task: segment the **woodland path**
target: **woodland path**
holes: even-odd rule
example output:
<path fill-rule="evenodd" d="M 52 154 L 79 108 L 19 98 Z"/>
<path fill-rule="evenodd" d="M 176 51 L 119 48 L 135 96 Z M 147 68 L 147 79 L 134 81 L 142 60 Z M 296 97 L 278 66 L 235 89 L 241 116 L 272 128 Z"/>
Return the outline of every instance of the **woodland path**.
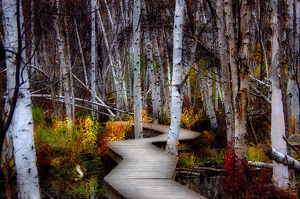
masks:
<path fill-rule="evenodd" d="M 115 141 L 109 142 L 109 154 L 118 164 L 104 179 L 107 186 L 107 196 L 111 199 L 123 198 L 132 199 L 166 199 L 170 198 L 183 199 L 206 198 L 189 189 L 173 180 L 174 175 L 177 163 L 177 158 L 156 146 L 152 143 L 166 143 L 169 126 L 150 124 L 143 124 L 143 128 L 154 130 L 162 133 L 161 135 L 150 138 Z M 193 140 L 200 135 L 199 133 L 181 129 L 179 139 L 183 141 Z"/>

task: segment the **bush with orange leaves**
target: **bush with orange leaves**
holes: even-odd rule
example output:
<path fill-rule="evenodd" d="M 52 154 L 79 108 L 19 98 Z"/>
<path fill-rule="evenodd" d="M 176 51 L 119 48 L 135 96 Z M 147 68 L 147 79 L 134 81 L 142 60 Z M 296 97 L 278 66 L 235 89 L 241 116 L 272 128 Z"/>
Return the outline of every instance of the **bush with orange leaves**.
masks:
<path fill-rule="evenodd" d="M 113 141 L 124 140 L 127 133 L 131 131 L 132 127 L 131 123 L 129 122 L 118 122 L 108 121 L 106 125 L 106 133 L 102 137 L 100 140 L 100 144 L 99 144 L 105 158 L 105 156 L 108 148 L 107 144 L 108 142 Z"/>

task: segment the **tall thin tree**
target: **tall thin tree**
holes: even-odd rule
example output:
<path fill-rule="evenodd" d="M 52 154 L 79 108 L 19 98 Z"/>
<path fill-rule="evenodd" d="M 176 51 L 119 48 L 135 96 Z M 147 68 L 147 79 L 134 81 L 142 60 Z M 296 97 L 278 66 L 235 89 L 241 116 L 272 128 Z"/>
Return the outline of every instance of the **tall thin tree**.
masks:
<path fill-rule="evenodd" d="M 174 16 L 173 39 L 173 70 L 172 87 L 171 110 L 171 121 L 170 130 L 168 134 L 166 149 L 170 154 L 178 155 L 178 141 L 180 130 L 181 117 L 182 107 L 181 95 L 179 86 L 181 82 L 183 72 L 182 61 L 182 48 L 183 28 L 185 0 L 176 0 L 175 12 Z"/>
<path fill-rule="evenodd" d="M 140 0 L 134 0 L 133 7 L 133 30 L 134 38 L 133 42 L 134 60 L 134 91 L 133 93 L 134 97 L 134 121 L 135 125 L 134 126 L 135 138 L 138 139 L 143 138 L 142 121 L 142 107 L 141 92 L 140 61 L 140 22 L 141 4 Z"/>
<path fill-rule="evenodd" d="M 6 133 L 12 139 L 13 147 L 13 152 L 16 169 L 18 192 L 18 198 L 40 198 L 40 194 L 39 185 L 36 162 L 36 157 L 34 140 L 33 123 L 31 109 L 31 104 L 29 88 L 28 70 L 25 59 L 25 54 L 23 49 L 24 45 L 24 39 L 22 33 L 23 22 L 21 0 L 2 0 L 3 17 L 2 15 L 4 35 L 5 38 L 4 43 L 6 59 L 7 75 L 7 88 L 6 109 L 8 114 L 6 120 L 9 127 Z M 11 110 L 15 105 L 15 109 L 12 113 Z M 14 104 L 9 104 L 9 102 L 14 102 Z"/>

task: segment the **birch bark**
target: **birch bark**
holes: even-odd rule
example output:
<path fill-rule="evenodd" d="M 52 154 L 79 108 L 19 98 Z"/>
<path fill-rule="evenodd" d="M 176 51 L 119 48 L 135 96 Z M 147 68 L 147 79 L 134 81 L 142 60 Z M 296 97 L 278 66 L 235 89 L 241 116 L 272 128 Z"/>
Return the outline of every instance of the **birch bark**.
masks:
<path fill-rule="evenodd" d="M 7 135 L 12 138 L 13 146 L 13 151 L 16 169 L 18 192 L 18 198 L 40 198 L 40 194 L 36 162 L 36 157 L 34 141 L 33 123 L 31 109 L 31 103 L 29 89 L 28 68 L 24 66 L 22 59 L 24 56 L 24 51 L 21 47 L 25 45 L 21 35 L 22 32 L 21 27 L 23 27 L 23 22 L 21 6 L 21 1 L 17 0 L 3 0 L 2 3 L 3 14 L 4 38 L 5 36 L 4 45 L 5 49 L 10 50 L 10 52 L 6 51 L 7 83 L 7 103 L 12 100 L 12 95 L 16 87 L 20 86 L 18 91 L 17 100 L 11 123 L 7 132 Z"/>
<path fill-rule="evenodd" d="M 80 55 L 81 55 L 82 64 L 83 64 L 84 77 L 85 81 L 85 85 L 88 85 L 88 79 L 86 67 L 85 61 L 82 48 L 80 37 L 78 31 L 77 23 L 75 17 L 74 20 L 75 31 L 78 43 Z"/>
<path fill-rule="evenodd" d="M 203 64 L 201 64 L 198 66 L 200 81 L 200 86 L 203 94 L 202 97 L 202 101 L 206 102 L 205 103 L 204 107 L 206 110 L 207 116 L 208 116 L 210 120 L 210 124 L 212 129 L 216 129 L 218 126 L 217 120 L 215 112 L 213 105 L 211 92 L 209 92 L 209 87 L 211 84 L 206 83 L 208 82 L 210 78 L 206 78 Z"/>
<path fill-rule="evenodd" d="M 134 70 L 134 101 L 134 120 L 135 126 L 134 124 L 135 139 L 139 139 L 143 138 L 142 123 L 142 104 L 141 95 L 140 64 L 140 19 L 141 5 L 140 0 L 135 0 L 133 4 L 133 25 L 134 41 L 133 39 L 134 66 L 133 70 Z"/>
<path fill-rule="evenodd" d="M 235 83 L 233 83 L 233 87 L 237 87 L 237 93 L 233 96 L 235 112 L 234 118 L 235 120 L 235 152 L 238 158 L 242 160 L 247 158 L 247 139 L 246 141 L 247 130 L 246 126 L 247 122 L 248 95 L 249 89 L 249 77 L 248 73 L 250 56 L 250 40 L 249 35 L 250 37 L 249 21 L 250 17 L 249 12 L 249 5 L 247 0 L 242 0 L 241 9 L 241 38 L 242 42 L 241 47 L 239 50 L 240 67 L 238 71 L 236 71 L 238 75 L 238 81 Z"/>
<path fill-rule="evenodd" d="M 55 16 L 56 20 L 55 27 L 57 41 L 59 57 L 60 61 L 61 78 L 61 84 L 59 85 L 63 85 L 63 88 L 65 99 L 66 119 L 67 117 L 68 121 L 71 121 L 71 106 L 69 80 L 67 70 L 68 72 L 67 62 L 66 64 L 66 59 L 64 51 L 65 45 L 64 39 L 61 32 L 60 25 L 60 19 L 58 15 Z M 57 12 L 60 13 L 60 1 L 58 0 L 56 0 Z"/>
<path fill-rule="evenodd" d="M 294 134 L 298 134 L 300 130 L 299 115 L 299 88 L 297 84 L 297 74 L 299 73 L 298 68 L 299 60 L 298 56 L 299 50 L 299 6 L 300 2 L 296 0 L 288 0 L 287 3 L 288 8 L 287 20 L 287 38 L 289 46 L 288 48 L 290 52 L 288 58 L 289 58 L 288 69 L 289 69 L 288 73 L 287 98 L 287 106 L 288 110 L 286 111 L 288 115 L 290 122 L 289 129 L 290 127 L 289 133 Z M 287 137 L 290 135 L 286 135 Z"/>
<path fill-rule="evenodd" d="M 144 37 L 146 46 L 147 64 L 148 65 L 149 75 L 151 90 L 151 94 L 153 114 L 152 116 L 153 118 L 153 122 L 158 125 L 159 109 L 158 96 L 157 96 L 159 92 L 157 91 L 159 88 L 156 83 L 155 76 L 154 64 L 153 53 L 153 45 L 150 39 L 150 30 L 148 29 L 146 29 L 144 33 Z M 147 16 L 146 11 L 146 4 L 144 0 L 142 2 L 142 9 L 144 13 L 145 11 L 145 16 Z"/>
<path fill-rule="evenodd" d="M 228 80 L 230 80 L 231 81 L 227 82 L 226 88 L 229 88 L 230 83 L 232 80 L 231 95 L 233 96 L 233 100 L 237 95 L 238 87 L 237 80 L 238 82 L 237 69 L 237 47 L 235 43 L 235 27 L 233 19 L 232 4 L 232 0 L 225 0 L 224 3 L 225 18 L 226 24 L 226 29 L 228 41 L 229 61 L 230 64 L 229 67 L 231 73 L 231 77 L 230 75 Z M 232 113 L 232 120 L 233 121 L 226 121 L 228 122 L 232 122 L 232 124 L 229 123 L 230 127 L 228 125 L 227 128 L 227 138 L 233 138 L 234 136 L 235 129 L 234 124 L 234 108 L 232 105 L 232 112 L 231 114 L 230 111 L 231 106 L 228 106 L 229 110 L 227 113 L 228 118 L 230 118 Z M 226 102 L 232 103 L 232 99 L 230 95 L 230 101 L 226 98 Z M 229 97 L 229 93 L 225 93 L 225 98 Z M 227 80 L 227 76 L 223 77 L 225 81 Z M 232 129 L 232 135 L 229 135 L 229 133 Z M 223 75 L 227 73 L 224 71 Z M 234 140 L 232 140 L 232 143 L 234 143 Z M 226 67 L 223 69 L 226 70 Z"/>
<path fill-rule="evenodd" d="M 91 95 L 92 109 L 96 111 L 97 110 L 97 106 L 95 106 L 96 98 L 96 44 L 96 19 L 95 15 L 96 5 L 96 0 L 91 0 Z M 93 110 L 91 114 L 93 118 L 95 117 L 95 113 Z"/>
<path fill-rule="evenodd" d="M 279 152 L 285 155 L 287 154 L 287 150 L 285 141 L 281 137 L 285 135 L 285 126 L 283 110 L 282 98 L 280 86 L 280 80 L 277 74 L 277 70 L 279 66 L 279 48 L 278 29 L 281 27 L 278 27 L 277 8 L 277 0 L 273 0 L 270 2 L 271 10 L 270 25 L 272 30 L 271 41 L 271 61 L 270 72 L 269 76 L 271 83 L 272 93 L 271 104 L 272 102 L 271 123 L 271 135 L 272 147 L 276 149 Z M 274 183 L 278 185 L 279 187 L 287 189 L 288 188 L 289 178 L 288 168 L 285 166 L 274 161 L 273 173 L 273 177 Z"/>
<path fill-rule="evenodd" d="M 176 0 L 175 10 L 174 17 L 173 42 L 173 72 L 172 87 L 171 110 L 171 122 L 170 129 L 167 140 L 166 151 L 174 155 L 178 155 L 178 140 L 180 131 L 181 113 L 182 104 L 181 99 L 180 93 L 179 86 L 181 82 L 181 76 L 183 72 L 182 63 L 182 49 L 183 27 L 183 22 L 184 8 L 185 4 L 184 0 Z"/>
<path fill-rule="evenodd" d="M 124 104 L 127 106 L 127 93 L 125 80 L 124 73 L 122 66 L 121 59 L 119 51 L 119 46 L 116 42 L 114 49 L 115 55 L 115 64 L 112 66 L 115 68 L 116 76 L 117 77 L 115 77 L 118 82 L 119 86 L 120 85 L 119 93 L 120 97 L 121 97 L 119 103 L 119 108 L 123 108 Z M 113 12 L 110 12 L 110 10 L 108 6 L 107 1 L 105 0 L 105 2 L 108 14 L 112 29 L 113 32 L 117 32 L 118 30 L 117 26 L 113 19 L 114 17 L 115 19 Z M 110 8 L 113 9 L 113 6 Z M 99 11 L 98 13 L 100 14 Z M 112 16 L 113 14 L 113 17 Z"/>
<path fill-rule="evenodd" d="M 278 163 L 280 163 L 293 169 L 297 171 L 298 173 L 300 170 L 300 162 L 293 158 L 285 154 L 283 154 L 277 151 L 272 147 L 268 145 L 267 145 L 263 147 L 263 149 L 264 153 L 271 159 Z"/>

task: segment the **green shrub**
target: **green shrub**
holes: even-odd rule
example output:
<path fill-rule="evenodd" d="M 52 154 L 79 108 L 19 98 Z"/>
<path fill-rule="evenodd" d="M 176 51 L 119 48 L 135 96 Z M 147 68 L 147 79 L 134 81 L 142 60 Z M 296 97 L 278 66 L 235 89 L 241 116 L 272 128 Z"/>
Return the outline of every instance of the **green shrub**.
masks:
<path fill-rule="evenodd" d="M 45 122 L 45 118 L 46 116 L 44 112 L 45 112 L 42 108 L 38 107 L 33 107 L 32 110 L 32 115 L 34 124 L 39 125 L 44 124 Z"/>

